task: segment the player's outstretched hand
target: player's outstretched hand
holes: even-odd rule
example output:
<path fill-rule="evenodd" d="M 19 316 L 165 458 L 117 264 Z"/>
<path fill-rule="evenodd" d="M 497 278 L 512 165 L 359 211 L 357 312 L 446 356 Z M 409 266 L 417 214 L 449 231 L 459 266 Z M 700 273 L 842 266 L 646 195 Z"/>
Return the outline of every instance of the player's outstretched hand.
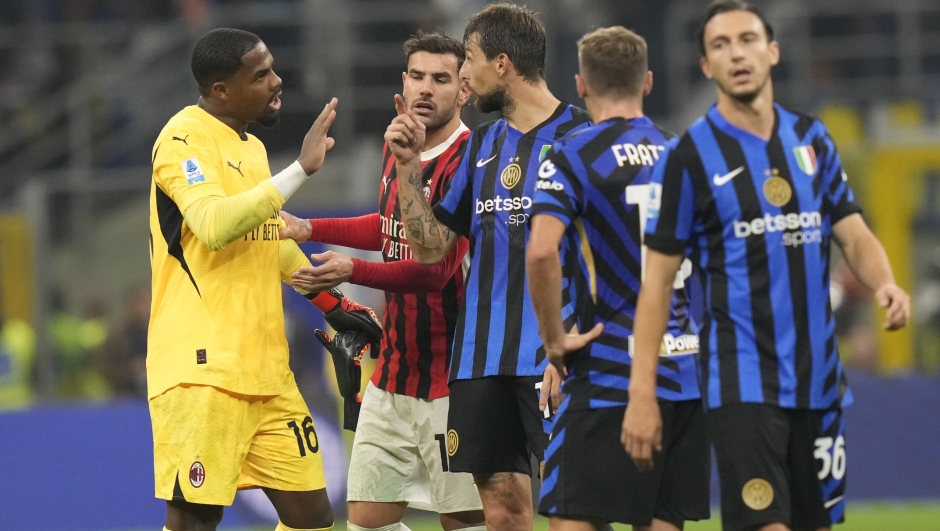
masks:
<path fill-rule="evenodd" d="M 647 471 L 653 469 L 653 450 L 662 451 L 662 421 L 659 406 L 655 396 L 647 398 L 635 398 L 631 396 L 626 410 L 622 427 L 621 441 L 627 451 L 640 471 Z"/>
<path fill-rule="evenodd" d="M 337 99 L 333 98 L 325 107 L 305 136 L 298 161 L 307 175 L 311 175 L 321 167 L 324 161 L 326 153 L 335 145 L 334 139 L 328 136 L 329 129 L 336 117 L 335 109 L 338 103 Z"/>
<path fill-rule="evenodd" d="M 604 326 L 602 323 L 598 323 L 590 330 L 584 333 L 580 333 L 576 324 L 572 327 L 571 331 L 564 335 L 561 340 L 554 344 L 546 344 L 545 347 L 547 359 L 557 370 L 560 375 L 566 376 L 567 372 L 564 362 L 567 354 L 581 349 L 596 338 L 603 332 Z"/>
<path fill-rule="evenodd" d="M 910 296 L 901 288 L 895 284 L 886 284 L 875 290 L 874 297 L 879 306 L 887 309 L 884 329 L 889 330 L 896 330 L 902 328 L 907 324 L 911 311 L 911 303 Z"/>
<path fill-rule="evenodd" d="M 539 390 L 540 391 L 539 406 L 540 411 L 545 412 L 549 404 L 549 399 L 551 399 L 551 407 L 553 411 L 557 411 L 560 405 L 561 399 L 561 385 L 564 378 L 554 366 L 549 364 L 544 372 L 542 384 Z"/>
<path fill-rule="evenodd" d="M 353 267 L 352 259 L 342 254 L 331 251 L 319 254 L 310 254 L 311 262 L 317 262 L 321 264 L 311 267 L 303 267 L 291 275 L 291 286 L 311 292 L 319 292 L 327 290 L 348 281 L 352 273 Z"/>
<path fill-rule="evenodd" d="M 299 218 L 285 211 L 281 210 L 278 216 L 284 221 L 284 225 L 279 228 L 279 240 L 293 239 L 296 243 L 301 243 L 309 241 L 311 234 L 311 226 L 308 220 Z"/>
<path fill-rule="evenodd" d="M 405 103 L 401 95 L 395 94 L 395 104 L 397 115 L 387 129 L 384 138 L 393 154 L 399 162 L 406 164 L 420 155 L 424 145 L 426 132 L 424 123 L 410 110 L 406 109 Z"/>

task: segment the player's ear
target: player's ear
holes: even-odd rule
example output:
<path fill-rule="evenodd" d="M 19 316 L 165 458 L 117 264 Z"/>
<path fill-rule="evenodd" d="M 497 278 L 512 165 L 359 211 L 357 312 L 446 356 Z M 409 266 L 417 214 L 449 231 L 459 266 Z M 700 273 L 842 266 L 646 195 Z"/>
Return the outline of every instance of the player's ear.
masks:
<path fill-rule="evenodd" d="M 771 57 L 771 61 L 770 62 L 771 66 L 776 66 L 779 62 L 780 56 L 780 52 L 779 43 L 776 41 L 771 41 L 768 45 L 769 52 Z"/>
<path fill-rule="evenodd" d="M 500 53 L 494 60 L 494 61 L 498 75 L 501 77 L 507 74 L 512 66 L 512 62 L 508 55 L 504 53 Z"/>
<path fill-rule="evenodd" d="M 706 56 L 702 56 L 700 59 L 700 67 L 703 73 L 707 79 L 713 79 L 713 74 L 712 76 L 711 68 Z"/>
<path fill-rule="evenodd" d="M 210 87 L 209 91 L 209 95 L 215 98 L 223 101 L 229 99 L 229 92 L 227 87 L 224 82 L 216 82 Z"/>
<path fill-rule="evenodd" d="M 462 107 L 467 104 L 472 94 L 469 89 L 466 83 L 460 80 L 460 88 L 458 92 L 457 99 L 458 106 Z"/>
<path fill-rule="evenodd" d="M 402 72 L 402 78 L 403 88 L 407 78 L 407 72 Z"/>
<path fill-rule="evenodd" d="M 643 96 L 648 96 L 651 92 L 653 85 L 653 75 L 652 71 L 647 71 L 645 78 L 643 90 Z"/>
<path fill-rule="evenodd" d="M 588 95 L 587 86 L 585 79 L 579 74 L 575 74 L 576 88 L 578 95 L 581 99 L 585 99 Z"/>

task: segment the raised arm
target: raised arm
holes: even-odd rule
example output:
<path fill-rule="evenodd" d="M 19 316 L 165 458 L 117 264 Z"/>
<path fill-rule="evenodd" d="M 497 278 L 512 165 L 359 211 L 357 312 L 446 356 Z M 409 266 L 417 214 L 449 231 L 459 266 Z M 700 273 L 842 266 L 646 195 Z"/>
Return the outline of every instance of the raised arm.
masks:
<path fill-rule="evenodd" d="M 439 221 L 424 197 L 423 191 L 424 185 L 420 157 L 425 138 L 425 126 L 410 110 L 406 110 L 404 102 L 400 95 L 395 95 L 395 101 L 398 114 L 386 131 L 385 139 L 397 160 L 396 171 L 399 178 L 399 205 L 403 221 L 407 230 L 409 243 L 416 262 L 422 265 L 432 265 L 441 262 L 448 254 L 461 236 Z"/>
<path fill-rule="evenodd" d="M 335 117 L 336 100 L 334 98 L 323 110 L 305 137 L 300 155 L 294 163 L 276 175 L 247 191 L 231 196 L 224 196 L 217 173 L 207 166 L 205 169 L 195 166 L 201 180 L 181 187 L 181 177 L 173 174 L 179 169 L 179 156 L 158 158 L 159 147 L 154 157 L 154 170 L 160 187 L 179 207 L 187 224 L 197 239 L 213 251 L 217 251 L 256 228 L 273 215 L 307 178 L 319 169 L 323 162 L 326 153 L 334 144 L 334 140 L 326 135 Z M 202 155 L 203 164 L 209 164 L 213 157 L 206 150 L 206 146 L 193 141 L 192 155 Z M 180 148 L 173 153 L 178 155 Z"/>

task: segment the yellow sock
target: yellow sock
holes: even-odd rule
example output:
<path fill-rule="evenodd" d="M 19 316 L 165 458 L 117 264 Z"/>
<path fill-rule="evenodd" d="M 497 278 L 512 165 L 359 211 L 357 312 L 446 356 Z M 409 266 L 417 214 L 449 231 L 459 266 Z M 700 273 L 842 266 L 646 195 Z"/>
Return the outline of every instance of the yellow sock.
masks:
<path fill-rule="evenodd" d="M 276 531 L 329 531 L 333 529 L 333 526 L 325 528 L 315 529 L 297 529 L 289 527 L 280 522 L 279 522 L 275 530 Z"/>

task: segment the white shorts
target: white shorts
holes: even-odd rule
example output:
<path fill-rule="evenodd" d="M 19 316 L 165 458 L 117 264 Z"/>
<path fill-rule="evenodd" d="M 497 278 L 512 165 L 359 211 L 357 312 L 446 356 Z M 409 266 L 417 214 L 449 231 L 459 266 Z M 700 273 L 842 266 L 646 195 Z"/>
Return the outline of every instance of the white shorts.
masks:
<path fill-rule="evenodd" d="M 407 502 L 410 507 L 444 514 L 482 509 L 482 504 L 471 474 L 447 472 L 446 432 L 449 397 L 427 400 L 391 393 L 378 389 L 370 381 L 365 392 L 353 446 L 348 479 L 347 501 L 392 502 Z"/>

